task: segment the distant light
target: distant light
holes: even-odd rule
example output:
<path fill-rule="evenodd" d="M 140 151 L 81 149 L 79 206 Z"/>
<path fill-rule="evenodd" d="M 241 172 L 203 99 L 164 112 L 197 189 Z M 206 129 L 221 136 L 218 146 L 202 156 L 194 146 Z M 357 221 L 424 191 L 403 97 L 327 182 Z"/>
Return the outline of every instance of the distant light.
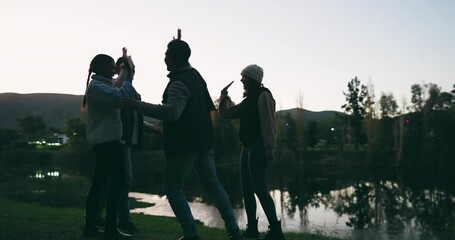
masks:
<path fill-rule="evenodd" d="M 334 131 L 335 131 L 335 128 L 332 128 L 329 130 Z"/>
<path fill-rule="evenodd" d="M 39 173 L 38 172 L 35 176 L 36 178 L 40 178 L 40 179 L 45 177 L 43 174 Z"/>
<path fill-rule="evenodd" d="M 407 118 L 405 122 L 407 123 L 410 123 L 410 120 L 408 119 Z"/>
<path fill-rule="evenodd" d="M 76 136 L 78 134 L 75 132 L 73 132 L 73 135 Z"/>

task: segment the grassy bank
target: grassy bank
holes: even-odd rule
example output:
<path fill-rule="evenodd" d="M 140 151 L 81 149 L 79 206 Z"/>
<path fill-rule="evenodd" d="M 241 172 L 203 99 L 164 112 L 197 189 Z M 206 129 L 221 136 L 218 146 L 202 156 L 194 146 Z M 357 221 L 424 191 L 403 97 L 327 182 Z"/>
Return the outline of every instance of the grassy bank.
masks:
<path fill-rule="evenodd" d="M 2 197 L 0 197 L 0 239 L 29 240 L 76 239 L 80 239 L 82 231 L 84 211 L 82 209 L 70 208 L 45 207 L 32 204 L 16 202 Z M 180 237 L 181 231 L 178 223 L 174 218 L 150 216 L 139 214 L 132 214 L 133 219 L 140 229 L 142 231 L 134 236 L 136 240 L 146 239 L 163 240 L 175 240 Z M 198 226 L 203 239 L 218 240 L 226 240 L 227 236 L 224 230 Z M 301 233 L 286 233 L 286 240 L 333 240 L 338 239 L 311 234 Z"/>

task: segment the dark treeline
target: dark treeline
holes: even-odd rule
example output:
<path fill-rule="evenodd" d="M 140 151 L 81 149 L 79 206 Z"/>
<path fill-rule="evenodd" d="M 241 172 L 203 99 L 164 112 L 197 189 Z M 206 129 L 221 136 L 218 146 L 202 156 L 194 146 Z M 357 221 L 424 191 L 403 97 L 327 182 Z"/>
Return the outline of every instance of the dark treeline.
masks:
<path fill-rule="evenodd" d="M 392 93 L 382 93 L 376 103 L 373 87 L 363 85 L 357 77 L 348 82 L 348 90 L 343 92 L 347 101 L 341 107 L 345 112 L 317 120 L 307 118 L 301 106 L 291 110 L 277 112 L 277 142 L 276 155 L 281 163 L 298 164 L 316 163 L 321 164 L 342 163 L 346 162 L 365 165 L 426 166 L 441 168 L 455 166 L 455 144 L 455 84 L 453 90 L 445 93 L 437 84 L 415 84 L 410 87 L 412 96 L 410 104 L 403 100 L 400 109 Z M 40 142 L 56 142 L 62 135 L 69 137 L 64 147 L 75 150 L 88 149 L 85 140 L 85 113 L 81 113 L 81 117 L 67 119 L 61 129 L 47 128 L 41 116 L 25 116 L 17 120 L 17 129 L 0 129 L 0 147 L 4 149 L 12 149 L 28 147 L 39 147 Z M 214 127 L 214 147 L 218 164 L 236 162 L 240 149 L 237 134 L 239 121 L 222 120 L 216 112 L 212 116 Z M 140 151 L 162 150 L 162 137 L 145 127 L 144 142 Z M 319 161 L 314 159 L 315 154 L 319 156 Z M 155 126 L 162 123 L 154 121 Z"/>

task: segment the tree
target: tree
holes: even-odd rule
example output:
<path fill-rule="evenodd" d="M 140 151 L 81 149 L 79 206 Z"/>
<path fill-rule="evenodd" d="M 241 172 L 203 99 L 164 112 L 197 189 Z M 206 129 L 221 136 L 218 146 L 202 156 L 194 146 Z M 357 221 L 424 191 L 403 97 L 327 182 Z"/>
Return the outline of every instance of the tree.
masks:
<path fill-rule="evenodd" d="M 43 116 L 35 116 L 27 115 L 17 120 L 17 124 L 19 129 L 20 134 L 21 134 L 26 138 L 29 140 L 34 138 L 39 137 L 40 133 L 44 132 L 46 128 L 46 126 L 42 117 Z"/>
<path fill-rule="evenodd" d="M 315 147 L 318 142 L 318 136 L 319 132 L 318 123 L 315 121 L 309 121 L 307 127 L 307 132 L 306 130 L 307 136 L 307 141 L 309 146 L 311 147 Z"/>
<path fill-rule="evenodd" d="M 291 115 L 290 113 L 287 113 L 285 117 L 285 132 L 286 144 L 289 148 L 293 150 L 297 150 L 298 139 L 297 130 L 297 126 L 295 121 Z"/>
<path fill-rule="evenodd" d="M 423 107 L 424 99 L 424 91 L 422 86 L 418 84 L 414 84 L 411 86 L 411 90 L 412 98 L 411 96 L 412 109 L 416 112 L 421 111 Z"/>
<path fill-rule="evenodd" d="M 298 142 L 297 129 L 296 122 L 292 116 L 289 112 L 284 115 L 277 115 L 277 143 L 276 147 L 278 156 L 282 158 L 294 159 L 298 159 Z"/>
<path fill-rule="evenodd" d="M 81 144 L 85 142 L 86 132 L 86 123 L 80 118 L 73 118 L 71 119 L 67 119 L 64 124 L 63 129 L 63 133 L 67 136 L 69 137 L 69 141 L 70 145 L 77 145 Z"/>
<path fill-rule="evenodd" d="M 441 89 L 438 85 L 433 83 L 428 83 L 430 84 L 425 85 L 428 90 L 428 99 L 426 99 L 424 104 L 423 109 L 426 112 L 433 110 L 439 99 L 439 97 L 441 93 Z"/>
<path fill-rule="evenodd" d="M 12 129 L 1 129 L 0 127 L 0 146 L 11 145 L 16 138 L 18 137 L 17 134 L 16 130 Z"/>
<path fill-rule="evenodd" d="M 371 119 L 376 117 L 375 109 L 374 107 L 375 103 L 375 99 L 374 88 L 373 84 L 370 82 L 368 85 L 365 100 L 365 116 L 367 119 Z"/>
<path fill-rule="evenodd" d="M 453 94 L 446 92 L 442 92 L 438 97 L 435 102 L 433 108 L 433 109 L 438 110 L 447 110 L 453 107 L 454 105 L 455 96 Z"/>
<path fill-rule="evenodd" d="M 354 128 L 354 135 L 355 147 L 358 151 L 358 145 L 360 140 L 361 132 L 361 122 L 364 117 L 365 113 L 365 98 L 367 94 L 367 88 L 365 85 L 361 85 L 360 80 L 356 77 L 348 83 L 348 93 L 343 92 L 346 98 L 347 103 L 342 106 L 346 113 L 350 115 L 351 123 Z"/>
<path fill-rule="evenodd" d="M 224 161 L 232 161 L 233 158 L 237 157 L 240 151 L 238 136 L 239 120 L 222 119 L 219 113 L 215 112 L 212 116 L 212 120 L 214 127 L 213 131 L 214 141 L 215 158 Z M 220 99 L 217 99 L 213 102 L 218 109 L 220 103 Z M 229 105 L 233 106 L 235 103 L 231 99 Z"/>
<path fill-rule="evenodd" d="M 302 157 L 302 154 L 306 146 L 305 145 L 305 137 L 304 116 L 303 99 L 303 95 L 299 90 L 299 96 L 297 100 L 297 105 L 295 117 L 296 124 L 297 138 L 298 143 L 297 147 L 298 155 L 299 158 Z"/>
<path fill-rule="evenodd" d="M 386 93 L 381 93 L 381 97 L 379 103 L 381 114 L 381 116 L 382 118 L 387 117 L 392 117 L 397 114 L 398 106 L 396 101 L 393 95 L 393 93 L 389 92 L 391 93 L 385 94 Z"/>

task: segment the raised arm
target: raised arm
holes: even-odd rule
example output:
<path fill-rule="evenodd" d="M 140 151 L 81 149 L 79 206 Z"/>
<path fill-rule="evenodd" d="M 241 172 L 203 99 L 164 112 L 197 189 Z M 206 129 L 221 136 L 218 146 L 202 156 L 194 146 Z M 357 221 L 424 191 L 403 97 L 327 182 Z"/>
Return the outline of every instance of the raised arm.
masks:
<path fill-rule="evenodd" d="M 112 87 L 98 81 L 94 81 L 89 85 L 91 85 L 88 90 L 88 98 L 89 104 L 94 104 L 100 106 L 119 108 L 119 103 L 120 99 L 127 98 L 135 98 L 138 94 L 130 82 L 124 82 L 120 88 Z"/>
<path fill-rule="evenodd" d="M 241 106 L 239 105 L 233 105 L 233 104 L 229 96 L 225 95 L 222 94 L 220 97 L 219 110 L 220 116 L 225 119 L 236 119 L 240 118 L 241 112 Z"/>

